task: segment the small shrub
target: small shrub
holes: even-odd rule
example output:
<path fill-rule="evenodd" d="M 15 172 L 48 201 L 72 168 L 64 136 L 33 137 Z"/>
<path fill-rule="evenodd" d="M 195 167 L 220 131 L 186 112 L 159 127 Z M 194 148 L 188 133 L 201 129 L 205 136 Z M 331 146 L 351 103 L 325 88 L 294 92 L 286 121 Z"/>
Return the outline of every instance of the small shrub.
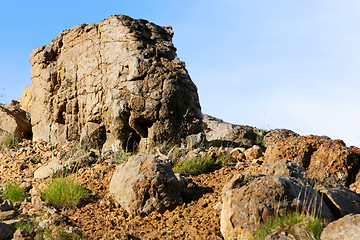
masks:
<path fill-rule="evenodd" d="M 35 229 L 34 224 L 32 221 L 22 221 L 15 223 L 15 229 L 23 228 L 26 232 L 32 235 L 33 234 Z"/>
<path fill-rule="evenodd" d="M 265 222 L 258 228 L 254 234 L 253 239 L 256 240 L 262 240 L 266 235 L 272 231 L 280 232 L 285 231 L 293 235 L 297 239 L 319 239 L 321 233 L 326 224 L 325 220 L 319 219 L 303 213 L 292 212 L 288 212 L 287 214 L 282 217 L 278 216 L 270 220 Z"/>
<path fill-rule="evenodd" d="M 176 166 L 175 165 L 174 172 L 188 174 L 192 175 L 196 175 L 213 171 L 217 169 L 219 169 L 225 165 L 226 163 L 231 162 L 231 157 L 228 155 L 223 155 L 216 159 L 212 158 L 207 155 L 203 155 L 205 156 L 200 156 L 193 159 L 187 159 L 182 162 Z"/>
<path fill-rule="evenodd" d="M 12 148 L 17 146 L 19 142 L 19 138 L 17 137 L 15 133 L 11 134 L 5 133 L 1 133 L 0 140 L 0 149 Z"/>
<path fill-rule="evenodd" d="M 68 206 L 75 206 L 79 204 L 81 200 L 85 200 L 88 196 L 87 190 L 80 184 L 73 180 L 69 178 L 62 177 L 58 177 L 53 180 L 48 186 L 42 196 L 44 200 L 48 201 L 51 204 L 67 207 Z"/>
<path fill-rule="evenodd" d="M 3 191 L 3 199 L 5 200 L 7 199 L 13 202 L 19 202 L 24 200 L 25 198 L 24 189 L 22 189 L 18 183 L 13 183 L 6 186 Z"/>
<path fill-rule="evenodd" d="M 126 162 L 128 158 L 127 159 L 127 154 L 125 152 L 121 151 L 118 151 L 120 152 L 116 152 L 114 155 L 113 153 L 111 161 L 113 163 L 121 163 Z"/>

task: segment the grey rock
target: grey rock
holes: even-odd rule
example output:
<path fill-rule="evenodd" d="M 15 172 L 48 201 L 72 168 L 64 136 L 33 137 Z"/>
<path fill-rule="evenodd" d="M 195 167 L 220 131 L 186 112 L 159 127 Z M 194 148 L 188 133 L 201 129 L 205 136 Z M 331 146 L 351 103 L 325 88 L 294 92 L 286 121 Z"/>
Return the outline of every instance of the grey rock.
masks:
<path fill-rule="evenodd" d="M 143 154 L 139 154 L 129 158 L 128 162 L 121 164 L 117 167 L 110 183 L 110 193 L 119 204 L 128 212 L 132 215 L 146 215 L 155 210 L 161 213 L 168 209 L 171 210 L 183 202 L 181 195 L 181 186 L 169 165 L 158 157 L 154 155 Z"/>
<path fill-rule="evenodd" d="M 9 200 L 5 200 L 4 202 L 0 204 L 0 210 L 3 211 L 13 210 L 13 203 Z"/>
<path fill-rule="evenodd" d="M 8 224 L 1 222 L 0 223 L 0 240 L 6 240 L 10 238 L 11 238 L 14 233 L 15 230 L 14 227 Z"/>

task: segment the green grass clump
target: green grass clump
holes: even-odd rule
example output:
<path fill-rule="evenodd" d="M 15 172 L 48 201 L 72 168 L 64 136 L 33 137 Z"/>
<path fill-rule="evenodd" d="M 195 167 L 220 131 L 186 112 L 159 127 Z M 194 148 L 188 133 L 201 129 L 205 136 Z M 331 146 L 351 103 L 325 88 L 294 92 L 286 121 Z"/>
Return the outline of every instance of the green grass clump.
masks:
<path fill-rule="evenodd" d="M 181 162 L 181 163 L 174 167 L 174 172 L 179 173 L 194 175 L 196 175 L 213 171 L 222 167 L 227 163 L 231 162 L 231 157 L 228 155 L 223 155 L 219 157 L 216 159 L 206 155 L 202 156 L 199 156 L 193 159 L 187 159 Z"/>
<path fill-rule="evenodd" d="M 127 154 L 123 151 L 119 151 L 112 155 L 111 162 L 114 163 L 123 163 L 127 161 L 128 159 Z"/>
<path fill-rule="evenodd" d="M 322 231 L 326 224 L 325 220 L 316 218 L 306 214 L 302 213 L 293 212 L 289 212 L 282 217 L 276 217 L 270 220 L 263 223 L 255 232 L 253 238 L 255 240 L 262 240 L 269 233 L 273 231 L 280 232 L 284 231 L 292 235 L 297 239 L 309 239 L 307 240 L 319 239 Z"/>
<path fill-rule="evenodd" d="M 15 223 L 15 229 L 23 228 L 25 231 L 31 235 L 35 234 L 34 233 L 35 227 L 34 228 L 34 223 L 31 221 L 22 221 Z"/>
<path fill-rule="evenodd" d="M 54 205 L 67 207 L 70 206 L 75 206 L 79 204 L 81 200 L 85 200 L 88 196 L 88 192 L 82 185 L 71 179 L 67 177 L 58 177 L 53 180 L 48 186 L 42 196 L 44 200 L 48 201 L 49 203 Z"/>
<path fill-rule="evenodd" d="M 25 193 L 24 189 L 22 189 L 18 183 L 13 183 L 6 186 L 3 191 L 3 196 L 2 196 L 4 200 L 9 200 L 13 202 L 20 202 L 24 200 L 25 198 Z"/>
<path fill-rule="evenodd" d="M 1 133 L 0 140 L 0 150 L 4 150 L 3 149 L 16 147 L 20 141 L 19 139 L 15 133 L 11 134 L 7 133 Z"/>

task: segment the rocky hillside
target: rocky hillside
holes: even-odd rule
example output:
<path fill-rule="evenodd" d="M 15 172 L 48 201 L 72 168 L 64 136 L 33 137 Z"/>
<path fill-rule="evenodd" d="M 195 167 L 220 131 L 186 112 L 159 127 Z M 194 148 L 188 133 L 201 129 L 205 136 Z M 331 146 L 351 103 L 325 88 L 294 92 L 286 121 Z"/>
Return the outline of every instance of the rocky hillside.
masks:
<path fill-rule="evenodd" d="M 235 125 L 201 113 L 196 87 L 191 80 L 183 62 L 178 59 L 171 40 L 173 33 L 171 27 L 161 27 L 147 21 L 120 15 L 110 17 L 97 24 L 81 25 L 64 31 L 48 45 L 35 49 L 31 56 L 33 86 L 26 88 L 19 102 L 13 101 L 7 105 L 0 105 L 0 239 L 248 239 L 358 239 L 360 232 L 360 149 L 346 146 L 342 141 L 322 136 L 301 136 L 289 130 L 281 129 L 267 131 L 248 126 Z"/>

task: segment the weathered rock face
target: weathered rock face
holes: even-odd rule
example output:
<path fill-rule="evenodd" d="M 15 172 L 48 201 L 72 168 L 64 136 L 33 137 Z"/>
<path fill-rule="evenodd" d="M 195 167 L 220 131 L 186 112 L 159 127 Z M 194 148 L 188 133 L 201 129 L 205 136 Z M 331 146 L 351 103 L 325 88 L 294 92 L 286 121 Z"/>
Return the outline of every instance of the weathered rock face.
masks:
<path fill-rule="evenodd" d="M 300 211 L 309 214 L 315 214 L 319 217 L 332 221 L 334 217 L 331 211 L 318 193 L 312 188 L 294 180 L 286 177 L 281 177 L 269 175 L 244 175 L 240 174 L 233 177 L 224 187 L 222 191 L 222 203 L 221 218 L 220 222 L 221 226 L 221 231 L 225 239 L 251 239 L 254 232 L 259 224 L 276 215 L 282 216 L 288 211 Z"/>
<path fill-rule="evenodd" d="M 173 32 L 171 27 L 161 27 L 145 20 L 133 19 L 123 15 L 110 17 L 96 24 L 87 25 L 83 24 L 62 32 L 49 45 L 37 48 L 31 54 L 30 60 L 32 67 L 31 74 L 33 88 L 25 92 L 23 97 L 27 102 L 23 104 L 31 110 L 34 140 L 41 139 L 54 143 L 67 140 L 79 140 L 85 144 L 108 147 L 119 146 L 130 150 L 139 144 L 142 149 L 169 139 L 177 141 L 189 135 L 202 132 L 202 116 L 196 87 L 190 78 L 184 64 L 176 55 L 176 50 L 172 43 Z M 97 138 L 97 142 L 92 141 Z"/>
<path fill-rule="evenodd" d="M 182 203 L 181 191 L 182 189 L 180 184 L 169 165 L 165 161 L 161 160 L 155 155 L 139 154 L 130 158 L 129 161 L 118 166 L 112 178 L 110 185 L 110 192 L 116 201 L 128 212 L 132 215 L 146 215 L 155 210 L 161 213 L 168 209 L 172 209 Z"/>
<path fill-rule="evenodd" d="M 4 132 L 12 134 L 16 134 L 19 137 L 23 138 L 27 138 L 31 137 L 31 124 L 29 120 L 26 115 L 27 115 L 26 112 L 19 108 L 19 106 L 15 104 L 1 105 L 0 103 L 0 132 Z"/>
<path fill-rule="evenodd" d="M 204 114 L 203 117 L 204 130 L 206 134 L 206 138 L 207 140 L 216 144 L 222 142 L 226 145 L 231 146 L 248 145 L 250 146 L 256 144 L 257 140 L 262 137 L 265 133 L 265 131 L 258 129 L 254 127 L 239 125 L 237 125 L 225 122 L 223 120 Z"/>
<path fill-rule="evenodd" d="M 266 162 L 271 163 L 284 159 L 290 159 L 299 162 L 299 164 L 305 168 L 309 177 L 332 184 L 339 183 L 347 187 L 355 181 L 355 177 L 359 170 L 360 164 L 360 154 L 352 148 L 347 148 L 345 144 L 340 140 L 332 140 L 326 137 L 313 136 L 307 136 L 291 137 L 278 141 L 272 146 L 268 146 L 264 156 Z"/>
<path fill-rule="evenodd" d="M 332 222 L 325 227 L 321 234 L 320 239 L 323 240 L 355 240 L 359 239 L 360 225 L 360 214 L 350 214 L 333 222 Z"/>

